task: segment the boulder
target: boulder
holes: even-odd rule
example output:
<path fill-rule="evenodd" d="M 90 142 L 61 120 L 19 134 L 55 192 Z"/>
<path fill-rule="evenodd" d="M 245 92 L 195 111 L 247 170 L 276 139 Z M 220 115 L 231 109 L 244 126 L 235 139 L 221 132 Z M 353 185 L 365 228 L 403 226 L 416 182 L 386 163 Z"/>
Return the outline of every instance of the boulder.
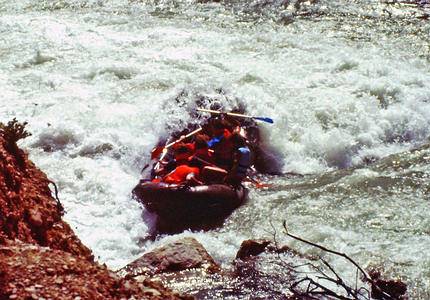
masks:
<path fill-rule="evenodd" d="M 251 256 L 256 256 L 260 254 L 265 251 L 267 247 L 271 242 L 267 240 L 261 239 L 257 240 L 247 240 L 243 241 L 241 245 L 239 250 L 236 255 L 236 259 L 245 259 Z"/>
<path fill-rule="evenodd" d="M 153 275 L 168 272 L 174 272 L 194 268 L 202 268 L 212 273 L 220 270 L 219 266 L 218 266 L 202 245 L 195 239 L 190 237 L 189 237 L 184 238 L 155 249 L 150 252 L 146 253 L 141 257 L 118 271 L 118 274 L 124 277 L 134 277 L 142 275 Z"/>
<path fill-rule="evenodd" d="M 372 298 L 377 299 L 387 299 L 387 296 L 383 294 L 388 294 L 390 297 L 390 299 L 407 299 L 406 293 L 407 291 L 407 285 L 399 279 L 383 279 L 381 273 L 377 270 L 370 270 L 369 273 L 370 276 L 373 281 L 371 285 L 371 294 Z"/>

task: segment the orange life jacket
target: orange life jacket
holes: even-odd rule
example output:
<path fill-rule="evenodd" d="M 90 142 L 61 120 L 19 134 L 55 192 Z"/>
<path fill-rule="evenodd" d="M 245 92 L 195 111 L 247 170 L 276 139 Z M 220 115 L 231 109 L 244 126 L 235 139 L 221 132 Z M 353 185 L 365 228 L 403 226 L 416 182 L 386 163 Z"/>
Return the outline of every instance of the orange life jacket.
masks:
<path fill-rule="evenodd" d="M 197 177 L 199 174 L 199 168 L 191 167 L 187 165 L 184 164 L 179 166 L 174 170 L 168 174 L 164 177 L 163 181 L 167 183 L 178 184 L 179 184 L 185 181 L 188 174 L 194 173 Z"/>

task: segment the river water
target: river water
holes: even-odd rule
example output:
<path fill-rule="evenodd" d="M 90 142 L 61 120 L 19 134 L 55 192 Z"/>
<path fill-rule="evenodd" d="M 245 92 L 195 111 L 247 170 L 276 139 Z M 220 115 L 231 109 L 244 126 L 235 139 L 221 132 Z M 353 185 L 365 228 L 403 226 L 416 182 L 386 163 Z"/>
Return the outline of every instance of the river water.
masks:
<path fill-rule="evenodd" d="M 316 250 L 282 235 L 282 221 L 287 221 L 289 232 L 347 254 L 364 267 L 379 266 L 390 276 L 401 278 L 409 284 L 412 298 L 426 299 L 430 292 L 430 229 L 429 196 L 430 152 L 428 148 L 430 131 L 430 44 L 429 3 L 366 0 L 258 1 L 227 0 L 219 2 L 158 0 L 148 1 L 0 0 L 0 121 L 5 122 L 14 118 L 26 122 L 32 135 L 20 144 L 30 153 L 31 159 L 57 183 L 66 212 L 65 217 L 85 244 L 91 248 L 99 261 L 114 269 L 124 266 L 149 249 L 180 236 L 193 236 L 201 242 L 219 263 L 229 266 L 242 240 L 250 238 L 272 238 L 275 231 L 279 243 L 288 245 L 308 254 L 316 254 Z M 251 115 L 272 117 L 276 124 L 261 124 L 268 144 L 276 149 L 283 172 L 302 174 L 306 176 L 266 176 L 259 179 L 272 185 L 264 190 L 251 187 L 249 201 L 233 213 L 219 229 L 161 236 L 154 242 L 144 242 L 152 226 L 143 208 L 131 198 L 131 190 L 139 180 L 141 168 L 149 161 L 149 153 L 157 140 L 190 121 L 198 99 L 205 105 L 216 102 L 228 109 L 242 103 Z M 347 277 L 356 276 L 350 265 L 340 258 L 326 258 Z M 181 290 L 193 290 L 191 283 Z"/>

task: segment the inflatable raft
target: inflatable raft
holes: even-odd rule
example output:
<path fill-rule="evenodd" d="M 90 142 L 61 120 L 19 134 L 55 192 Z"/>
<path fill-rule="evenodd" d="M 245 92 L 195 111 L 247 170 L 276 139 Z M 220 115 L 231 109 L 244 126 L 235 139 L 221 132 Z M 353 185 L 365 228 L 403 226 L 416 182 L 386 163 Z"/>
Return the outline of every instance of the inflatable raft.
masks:
<path fill-rule="evenodd" d="M 161 139 L 151 154 L 159 153 L 162 157 L 155 161 L 151 169 L 143 168 L 151 172 L 145 174 L 133 190 L 134 198 L 145 206 L 146 210 L 156 215 L 157 227 L 160 231 L 177 231 L 188 228 L 207 228 L 218 226 L 235 209 L 244 203 L 247 197 L 247 189 L 240 184 L 234 186 L 224 183 L 225 174 L 217 178 L 216 172 L 207 178 L 202 170 L 200 176 L 204 184 L 188 186 L 183 184 L 171 184 L 163 182 L 153 182 L 154 175 L 160 166 L 160 161 L 170 161 L 172 152 L 165 150 L 181 139 L 191 137 L 198 132 L 206 133 L 209 128 L 209 119 L 196 129 L 195 125 L 188 126 L 185 130 L 172 133 L 169 139 Z M 261 170 L 272 173 L 269 167 L 276 165 L 271 158 L 260 146 L 260 128 L 251 117 L 233 119 L 232 123 L 240 127 L 239 133 L 246 141 L 251 153 L 251 157 L 257 172 Z"/>

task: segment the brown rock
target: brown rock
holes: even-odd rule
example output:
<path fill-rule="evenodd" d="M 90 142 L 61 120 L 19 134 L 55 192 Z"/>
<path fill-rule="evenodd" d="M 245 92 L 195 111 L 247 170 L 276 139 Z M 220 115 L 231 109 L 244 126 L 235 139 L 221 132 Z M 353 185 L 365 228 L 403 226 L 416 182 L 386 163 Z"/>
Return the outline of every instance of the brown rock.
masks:
<path fill-rule="evenodd" d="M 210 272 L 216 272 L 220 270 L 218 266 L 213 259 L 207 252 L 205 248 L 195 239 L 187 237 L 163 246 L 145 254 L 141 257 L 120 270 L 118 272 L 119 275 L 127 277 L 132 277 L 142 275 L 152 275 L 167 272 L 172 272 L 194 268 L 203 268 Z"/>
<path fill-rule="evenodd" d="M 399 279 L 383 279 L 380 272 L 376 270 L 370 270 L 369 274 L 373 281 L 371 285 L 371 294 L 372 298 L 377 299 L 387 299 L 387 297 L 384 293 L 389 295 L 391 299 L 407 299 L 406 293 L 407 291 L 407 285 Z"/>
<path fill-rule="evenodd" d="M 265 240 L 259 239 L 261 240 L 247 240 L 243 241 L 241 245 L 239 250 L 236 255 L 236 259 L 244 259 L 251 256 L 256 256 L 260 254 L 265 251 L 266 247 L 272 242 Z"/>
<path fill-rule="evenodd" d="M 30 209 L 28 213 L 29 215 L 29 223 L 34 226 L 37 227 L 42 227 L 44 222 L 43 223 L 41 211 L 36 208 L 32 209 Z"/>

